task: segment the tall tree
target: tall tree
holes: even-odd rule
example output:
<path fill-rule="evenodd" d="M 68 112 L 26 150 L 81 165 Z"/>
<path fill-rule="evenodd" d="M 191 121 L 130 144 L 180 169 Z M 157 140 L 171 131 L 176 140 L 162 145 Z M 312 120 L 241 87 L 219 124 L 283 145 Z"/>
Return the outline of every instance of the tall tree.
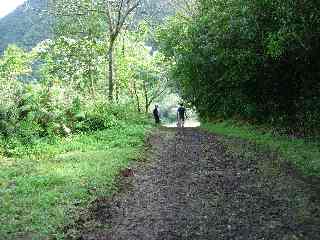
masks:
<path fill-rule="evenodd" d="M 107 0 L 105 2 L 106 10 L 105 12 L 107 16 L 108 24 L 109 41 L 108 52 L 108 61 L 109 69 L 108 73 L 109 83 L 108 81 L 109 87 L 109 100 L 112 101 L 113 99 L 114 80 L 113 79 L 113 64 L 114 58 L 113 54 L 114 48 L 115 43 L 119 34 L 123 28 L 126 21 L 131 13 L 138 7 L 142 0 Z"/>
<path fill-rule="evenodd" d="M 139 27 L 139 31 L 135 33 L 128 33 L 124 36 L 122 33 L 123 41 L 123 46 L 120 50 L 118 47 L 116 52 L 118 61 L 117 66 L 118 83 L 125 87 L 123 90 L 126 91 L 136 105 L 138 111 L 141 112 L 143 107 L 144 112 L 148 112 L 151 104 L 158 99 L 162 97 L 164 93 L 168 91 L 171 84 L 167 69 L 169 69 L 168 63 L 164 60 L 164 55 L 158 52 L 154 52 L 151 47 L 147 47 L 145 44 L 145 40 L 148 34 L 148 27 L 142 22 Z"/>
<path fill-rule="evenodd" d="M 95 12 L 101 14 L 101 20 L 105 21 L 107 27 L 108 43 L 107 50 L 108 68 L 106 76 L 108 79 L 108 96 L 110 101 L 113 101 L 114 81 L 114 72 L 113 68 L 114 60 L 114 56 L 113 52 L 114 50 L 115 44 L 120 33 L 124 27 L 129 17 L 138 7 L 141 4 L 142 0 L 99 0 L 95 1 L 85 0 L 76 1 L 62 0 L 51 0 L 53 13 L 58 16 L 65 16 L 74 17 L 75 19 L 79 16 L 83 16 L 88 14 L 91 12 Z"/>

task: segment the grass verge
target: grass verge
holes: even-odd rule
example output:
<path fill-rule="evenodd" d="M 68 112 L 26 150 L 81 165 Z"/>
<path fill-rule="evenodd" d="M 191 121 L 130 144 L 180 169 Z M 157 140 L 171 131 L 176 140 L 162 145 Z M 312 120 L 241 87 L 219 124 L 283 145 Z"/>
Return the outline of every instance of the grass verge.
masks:
<path fill-rule="evenodd" d="M 232 121 L 223 121 L 225 122 L 207 123 L 203 123 L 201 126 L 202 128 L 215 133 L 219 135 L 235 138 L 240 138 L 262 146 L 266 146 L 271 148 L 271 149 L 280 153 L 281 157 L 293 164 L 304 176 L 311 177 L 320 177 L 320 142 L 306 142 L 302 139 L 292 139 L 288 137 L 284 136 L 276 135 L 270 131 L 263 131 L 258 129 L 251 125 L 239 124 Z"/>
<path fill-rule="evenodd" d="M 17 157 L 13 158 L 0 157 L 0 239 L 64 239 L 64 227 L 74 224 L 74 220 L 79 213 L 79 209 L 87 207 L 90 202 L 101 196 L 109 196 L 117 190 L 116 178 L 120 170 L 128 166 L 131 160 L 138 159 L 142 151 L 145 136 L 150 126 L 136 124 L 120 128 L 112 129 L 86 134 L 81 134 L 59 139 L 53 144 L 43 140 L 31 147 L 21 146 L 15 149 Z"/>

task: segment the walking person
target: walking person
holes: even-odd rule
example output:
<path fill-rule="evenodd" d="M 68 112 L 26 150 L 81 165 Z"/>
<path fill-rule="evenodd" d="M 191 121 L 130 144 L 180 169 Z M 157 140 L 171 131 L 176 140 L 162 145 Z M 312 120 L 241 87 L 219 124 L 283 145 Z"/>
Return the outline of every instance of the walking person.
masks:
<path fill-rule="evenodd" d="M 182 102 L 177 110 L 177 126 L 180 127 L 184 128 L 184 126 L 186 115 L 186 109 L 183 104 Z"/>
<path fill-rule="evenodd" d="M 159 109 L 158 105 L 155 105 L 155 107 L 153 111 L 153 114 L 155 121 L 156 124 L 160 124 L 160 113 L 158 107 Z"/>

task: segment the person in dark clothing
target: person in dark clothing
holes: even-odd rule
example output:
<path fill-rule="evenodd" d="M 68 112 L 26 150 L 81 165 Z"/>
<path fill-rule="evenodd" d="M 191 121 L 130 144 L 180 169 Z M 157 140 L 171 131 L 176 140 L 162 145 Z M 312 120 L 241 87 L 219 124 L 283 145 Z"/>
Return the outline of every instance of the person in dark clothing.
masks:
<path fill-rule="evenodd" d="M 155 120 L 155 123 L 158 124 L 160 123 L 160 113 L 158 107 L 158 105 L 155 105 L 155 107 L 153 111 L 153 115 Z"/>
<path fill-rule="evenodd" d="M 177 110 L 177 126 L 180 127 L 184 127 L 184 124 L 186 116 L 186 109 L 182 103 L 181 103 L 179 108 Z"/>

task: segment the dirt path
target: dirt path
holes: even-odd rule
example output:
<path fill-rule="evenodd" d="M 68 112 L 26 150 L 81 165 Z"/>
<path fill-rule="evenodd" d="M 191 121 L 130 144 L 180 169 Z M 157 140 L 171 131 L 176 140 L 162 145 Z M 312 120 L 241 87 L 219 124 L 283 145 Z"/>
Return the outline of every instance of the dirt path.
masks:
<path fill-rule="evenodd" d="M 285 240 L 320 239 L 320 215 L 318 195 L 309 188 L 306 183 L 297 179 L 289 172 L 283 173 L 266 166 L 266 162 L 273 163 L 275 156 L 271 154 L 254 153 L 249 156 L 234 156 L 222 142 L 221 138 L 195 129 L 187 129 L 180 131 L 173 129 L 163 129 L 150 138 L 151 148 L 150 152 L 151 160 L 134 167 L 134 176 L 128 178 L 123 184 L 123 191 L 114 198 L 111 203 L 102 201 L 97 203 L 96 209 L 97 219 L 105 226 L 111 224 L 111 230 L 102 230 L 83 235 L 82 239 L 89 240 L 97 239 L 128 240 L 173 240 L 184 239 L 215 240 L 226 239 L 239 240 L 264 239 Z"/>

